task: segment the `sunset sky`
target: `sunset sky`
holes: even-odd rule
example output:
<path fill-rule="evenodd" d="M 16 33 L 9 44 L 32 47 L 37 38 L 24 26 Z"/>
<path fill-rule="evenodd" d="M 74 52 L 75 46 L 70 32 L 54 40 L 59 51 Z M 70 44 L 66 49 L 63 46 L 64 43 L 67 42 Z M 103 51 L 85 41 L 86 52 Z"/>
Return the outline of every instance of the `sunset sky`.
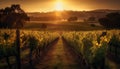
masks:
<path fill-rule="evenodd" d="M 120 9 L 120 0 L 0 0 L 0 8 L 4 8 L 11 5 L 12 4 L 20 4 L 23 9 L 27 12 L 45 12 L 59 10 L 57 11 L 65 10 L 69 10 L 80 11 L 87 10 L 102 9 L 113 9 L 117 10 Z"/>

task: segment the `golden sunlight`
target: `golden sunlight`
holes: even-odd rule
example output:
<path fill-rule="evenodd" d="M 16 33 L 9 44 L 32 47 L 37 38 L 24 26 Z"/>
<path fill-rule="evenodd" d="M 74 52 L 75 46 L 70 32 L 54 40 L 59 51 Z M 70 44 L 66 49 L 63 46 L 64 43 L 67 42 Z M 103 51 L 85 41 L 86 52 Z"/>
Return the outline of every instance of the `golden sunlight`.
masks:
<path fill-rule="evenodd" d="M 58 11 L 62 11 L 63 9 L 63 1 L 61 0 L 57 0 L 55 3 L 55 10 Z"/>

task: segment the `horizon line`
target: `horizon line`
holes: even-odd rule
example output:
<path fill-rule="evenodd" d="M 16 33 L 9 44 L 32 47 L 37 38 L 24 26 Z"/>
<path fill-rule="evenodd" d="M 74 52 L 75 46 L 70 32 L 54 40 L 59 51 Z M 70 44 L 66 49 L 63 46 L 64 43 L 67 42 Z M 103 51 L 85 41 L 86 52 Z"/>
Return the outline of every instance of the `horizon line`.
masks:
<path fill-rule="evenodd" d="M 106 10 L 111 11 L 120 11 L 120 9 L 93 9 L 89 10 L 64 10 L 58 11 L 58 10 L 46 11 L 27 11 L 27 13 L 44 13 L 53 12 L 57 12 L 70 11 L 83 12 L 96 11 L 104 11 L 104 10 L 108 11 Z"/>

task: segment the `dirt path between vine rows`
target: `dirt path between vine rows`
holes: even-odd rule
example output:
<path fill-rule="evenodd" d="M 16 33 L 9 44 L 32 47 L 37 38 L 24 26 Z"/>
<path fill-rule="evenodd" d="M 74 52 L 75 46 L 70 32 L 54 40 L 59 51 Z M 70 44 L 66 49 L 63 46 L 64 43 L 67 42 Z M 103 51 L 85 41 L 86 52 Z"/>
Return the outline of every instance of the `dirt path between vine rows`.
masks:
<path fill-rule="evenodd" d="M 61 37 L 60 37 L 57 43 L 49 49 L 45 57 L 41 60 L 39 64 L 36 65 L 36 68 L 39 69 L 83 69 L 80 67 L 80 63 L 79 65 L 77 57 L 70 49 L 69 47 L 68 49 L 68 47 L 63 41 Z"/>

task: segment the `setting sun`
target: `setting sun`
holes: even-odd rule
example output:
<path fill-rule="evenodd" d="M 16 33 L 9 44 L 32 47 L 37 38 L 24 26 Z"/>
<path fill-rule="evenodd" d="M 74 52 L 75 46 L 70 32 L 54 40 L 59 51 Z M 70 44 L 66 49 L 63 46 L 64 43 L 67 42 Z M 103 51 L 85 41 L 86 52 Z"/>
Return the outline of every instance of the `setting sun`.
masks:
<path fill-rule="evenodd" d="M 63 2 L 62 1 L 59 1 L 55 2 L 55 10 L 60 11 L 64 10 L 63 9 Z"/>
<path fill-rule="evenodd" d="M 119 69 L 120 65 L 120 11 L 120 0 L 0 0 L 0 69 Z"/>

